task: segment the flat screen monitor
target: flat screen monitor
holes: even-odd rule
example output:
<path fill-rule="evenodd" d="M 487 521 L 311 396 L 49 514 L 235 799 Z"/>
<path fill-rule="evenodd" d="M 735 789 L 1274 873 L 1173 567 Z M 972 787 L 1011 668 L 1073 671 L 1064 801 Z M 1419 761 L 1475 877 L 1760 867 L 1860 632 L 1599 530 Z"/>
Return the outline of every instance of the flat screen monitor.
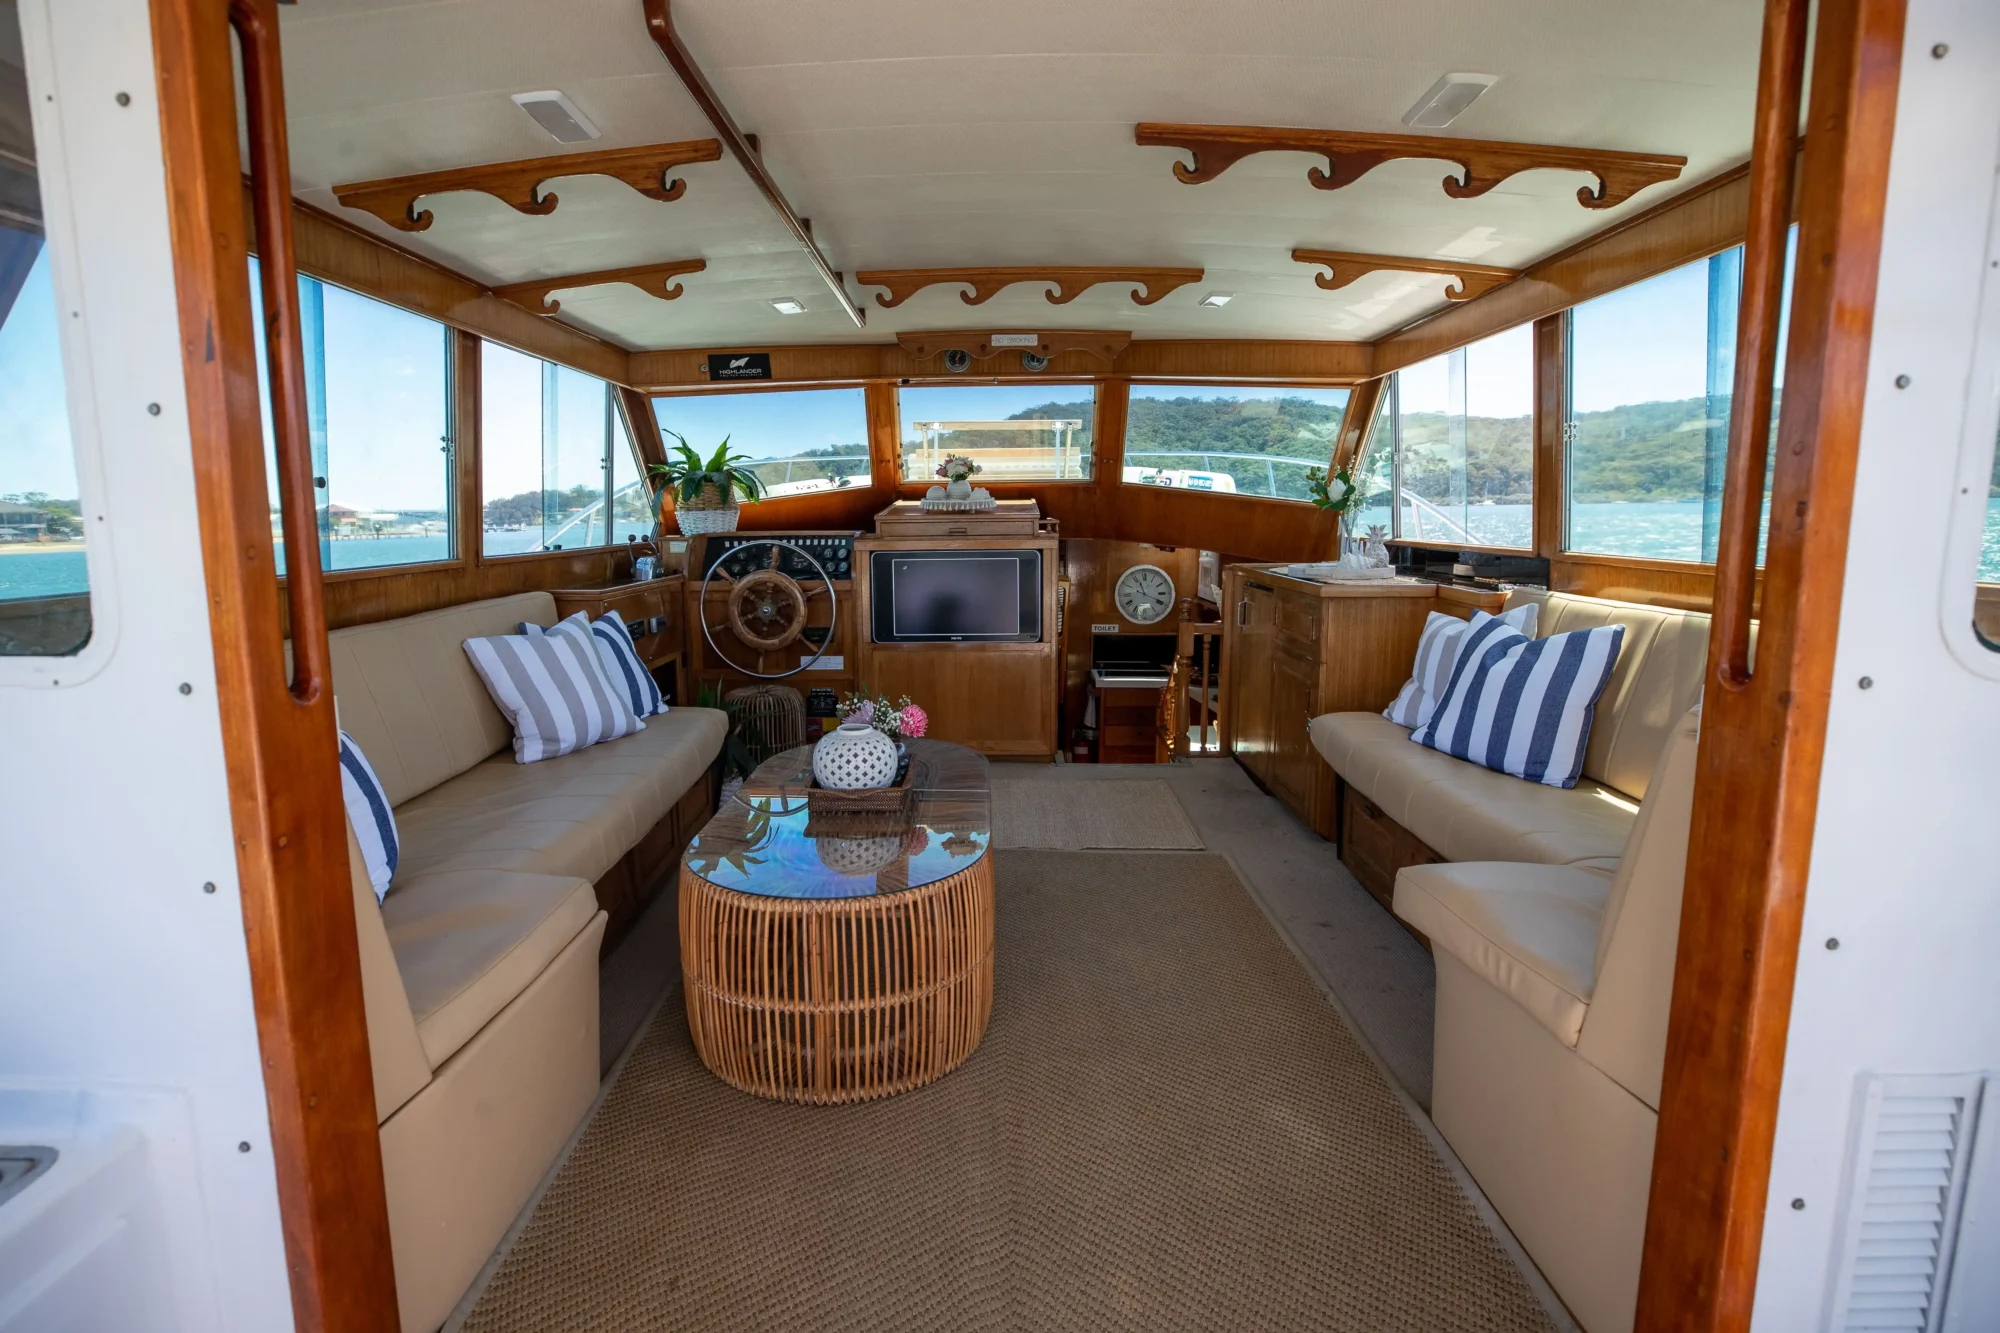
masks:
<path fill-rule="evenodd" d="M 1041 638 L 1042 552 L 1032 550 L 935 551 L 877 551 L 870 554 L 872 637 L 878 643 L 968 642 L 1039 642 Z"/>

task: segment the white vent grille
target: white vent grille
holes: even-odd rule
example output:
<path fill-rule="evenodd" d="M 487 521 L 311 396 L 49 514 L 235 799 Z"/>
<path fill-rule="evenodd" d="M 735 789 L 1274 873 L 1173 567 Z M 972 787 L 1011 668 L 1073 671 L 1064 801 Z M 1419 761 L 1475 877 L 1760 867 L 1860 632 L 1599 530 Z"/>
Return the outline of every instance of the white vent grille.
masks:
<path fill-rule="evenodd" d="M 1854 1165 L 1848 1184 L 1847 1216 L 1831 1327 L 1853 1333 L 1934 1333 L 1940 1321 L 1983 1080 L 1975 1075 L 1928 1078 L 1875 1078 L 1866 1083 Z"/>

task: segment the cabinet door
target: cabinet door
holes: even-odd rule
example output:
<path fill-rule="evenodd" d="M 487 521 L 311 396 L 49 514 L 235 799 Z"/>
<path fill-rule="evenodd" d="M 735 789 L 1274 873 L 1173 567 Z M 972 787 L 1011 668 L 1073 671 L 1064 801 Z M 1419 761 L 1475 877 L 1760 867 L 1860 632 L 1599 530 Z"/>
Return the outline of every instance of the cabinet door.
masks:
<path fill-rule="evenodd" d="M 1247 580 L 1241 586 L 1241 595 L 1233 611 L 1233 650 L 1236 655 L 1230 666 L 1230 730 L 1233 749 L 1240 762 L 1256 777 L 1269 782 L 1271 739 L 1271 668 L 1274 639 L 1275 594 L 1270 587 Z"/>
<path fill-rule="evenodd" d="M 1273 658 L 1269 696 L 1270 770 L 1266 782 L 1304 818 L 1309 818 L 1315 755 L 1308 736 L 1306 724 L 1312 715 L 1318 670 L 1315 660 L 1287 651 L 1280 651 Z"/>

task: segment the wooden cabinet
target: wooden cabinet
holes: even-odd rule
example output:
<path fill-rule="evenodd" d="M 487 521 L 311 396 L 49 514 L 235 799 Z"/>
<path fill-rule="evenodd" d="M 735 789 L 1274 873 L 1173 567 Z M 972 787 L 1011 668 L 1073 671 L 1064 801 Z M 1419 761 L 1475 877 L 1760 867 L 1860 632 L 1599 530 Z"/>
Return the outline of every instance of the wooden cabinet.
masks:
<path fill-rule="evenodd" d="M 677 690 L 677 670 L 684 656 L 684 577 L 672 576 L 652 580 L 591 588 L 552 590 L 559 620 L 584 610 L 593 621 L 608 613 L 616 613 L 626 624 L 642 660 L 671 692 Z"/>
<path fill-rule="evenodd" d="M 1409 675 L 1422 625 L 1436 601 L 1436 585 L 1413 580 L 1325 585 L 1287 578 L 1266 566 L 1235 565 L 1225 569 L 1223 584 L 1224 636 L 1222 677 L 1224 744 L 1253 777 L 1324 837 L 1333 838 L 1336 825 L 1335 775 L 1312 745 L 1306 728 L 1311 718 L 1330 711 L 1378 711 L 1388 705 Z"/>

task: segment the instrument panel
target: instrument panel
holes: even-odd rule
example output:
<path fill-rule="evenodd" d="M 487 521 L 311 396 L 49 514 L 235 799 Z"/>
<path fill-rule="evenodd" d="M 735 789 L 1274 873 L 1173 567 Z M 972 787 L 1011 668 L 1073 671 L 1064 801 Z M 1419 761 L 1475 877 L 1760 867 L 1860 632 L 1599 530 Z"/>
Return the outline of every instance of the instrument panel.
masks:
<path fill-rule="evenodd" d="M 807 552 L 835 582 L 852 579 L 853 545 L 860 532 L 824 533 L 742 532 L 708 536 L 704 556 L 703 577 L 720 565 L 723 573 L 734 580 L 760 569 L 769 568 L 770 548 L 762 544 L 771 541 L 785 542 L 799 550 L 780 549 L 777 570 L 794 578 L 817 578 L 817 573 L 799 551 Z"/>

